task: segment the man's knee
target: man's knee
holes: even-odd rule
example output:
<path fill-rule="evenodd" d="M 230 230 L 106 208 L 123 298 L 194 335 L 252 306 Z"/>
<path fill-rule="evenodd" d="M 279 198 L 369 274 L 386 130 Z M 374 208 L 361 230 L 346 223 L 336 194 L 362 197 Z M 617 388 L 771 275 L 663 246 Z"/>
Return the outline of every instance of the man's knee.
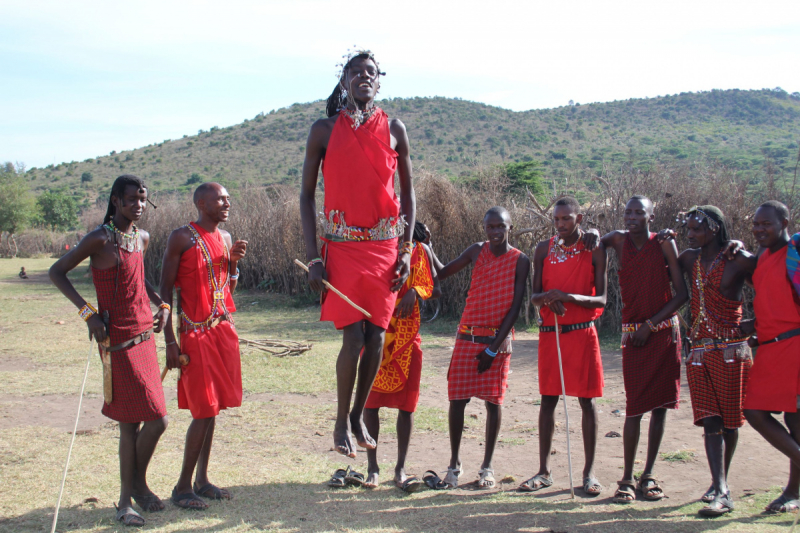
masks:
<path fill-rule="evenodd" d="M 343 327 L 343 347 L 354 350 L 359 350 L 364 346 L 365 340 L 365 334 L 362 322 L 357 322 Z"/>
<path fill-rule="evenodd" d="M 541 398 L 540 410 L 547 411 L 554 411 L 558 404 L 560 396 L 551 396 L 543 395 Z"/>
<path fill-rule="evenodd" d="M 169 417 L 165 416 L 156 420 L 145 422 L 144 425 L 150 430 L 158 433 L 159 434 L 163 434 L 166 430 L 168 426 L 168 418 Z"/>
<path fill-rule="evenodd" d="M 578 398 L 580 407 L 584 411 L 594 411 L 596 403 L 594 398 Z"/>

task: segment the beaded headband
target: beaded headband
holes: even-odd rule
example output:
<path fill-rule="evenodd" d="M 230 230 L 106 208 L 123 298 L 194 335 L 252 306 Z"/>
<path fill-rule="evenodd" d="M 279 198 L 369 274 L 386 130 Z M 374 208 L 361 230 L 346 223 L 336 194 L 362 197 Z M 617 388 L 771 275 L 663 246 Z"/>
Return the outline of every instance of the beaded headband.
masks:
<path fill-rule="evenodd" d="M 689 219 L 692 218 L 696 219 L 701 224 L 704 220 L 707 222 L 709 229 L 713 232 L 717 232 L 720 227 L 718 222 L 697 206 L 694 206 L 686 212 L 680 212 L 675 220 L 682 225 L 686 225 Z"/>
<path fill-rule="evenodd" d="M 378 72 L 378 76 L 384 76 L 387 74 L 381 71 L 378 61 L 375 59 L 375 55 L 371 50 L 359 48 L 354 44 L 353 49 L 348 49 L 346 54 L 342 55 L 342 61 L 336 64 L 337 69 L 338 67 L 337 79 L 341 80 L 343 74 L 345 69 L 353 58 L 362 55 L 366 55 L 368 59 L 372 60 L 376 65 Z"/>

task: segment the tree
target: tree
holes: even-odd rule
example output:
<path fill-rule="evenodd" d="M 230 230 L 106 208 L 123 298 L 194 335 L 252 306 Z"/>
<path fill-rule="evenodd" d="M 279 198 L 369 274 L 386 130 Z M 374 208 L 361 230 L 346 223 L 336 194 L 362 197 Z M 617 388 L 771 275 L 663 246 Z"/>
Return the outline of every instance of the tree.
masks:
<path fill-rule="evenodd" d="M 93 180 L 93 176 L 91 172 L 87 171 L 82 173 L 81 178 L 81 182 L 83 183 L 90 182 Z"/>
<path fill-rule="evenodd" d="M 53 230 L 66 230 L 74 228 L 78 223 L 78 212 L 77 207 L 73 198 L 60 191 L 48 191 L 39 196 L 36 202 L 39 208 L 42 221 L 44 225 L 49 227 Z"/>
<path fill-rule="evenodd" d="M 33 196 L 28 187 L 23 176 L 24 172 L 20 169 L 16 169 L 12 163 L 7 163 L 0 168 L 0 233 L 5 232 L 9 233 L 7 243 L 9 251 L 12 257 L 16 257 L 18 250 L 14 236 L 26 227 L 30 222 L 34 214 L 34 203 Z M 12 242 L 14 247 L 13 252 L 11 248 Z"/>
<path fill-rule="evenodd" d="M 512 182 L 512 188 L 522 188 L 526 187 L 535 195 L 544 193 L 542 182 L 543 170 L 539 161 L 532 160 L 506 164 L 504 168 L 506 175 Z"/>

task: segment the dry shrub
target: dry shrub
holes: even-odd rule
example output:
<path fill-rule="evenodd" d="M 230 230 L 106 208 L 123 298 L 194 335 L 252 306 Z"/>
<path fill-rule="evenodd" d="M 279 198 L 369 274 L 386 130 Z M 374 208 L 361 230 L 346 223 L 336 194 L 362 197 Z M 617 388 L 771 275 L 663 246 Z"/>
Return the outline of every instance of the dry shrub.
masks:
<path fill-rule="evenodd" d="M 14 236 L 16 242 L 19 250 L 16 257 L 25 258 L 39 256 L 46 256 L 59 257 L 65 253 L 67 245 L 71 248 L 77 244 L 84 234 L 77 232 L 57 232 L 46 229 L 32 228 Z M 3 250 L 7 248 L 8 242 L 6 233 L 6 238 L 3 243 Z M 8 253 L 9 258 L 12 253 Z M 13 252 L 13 243 L 11 246 Z"/>

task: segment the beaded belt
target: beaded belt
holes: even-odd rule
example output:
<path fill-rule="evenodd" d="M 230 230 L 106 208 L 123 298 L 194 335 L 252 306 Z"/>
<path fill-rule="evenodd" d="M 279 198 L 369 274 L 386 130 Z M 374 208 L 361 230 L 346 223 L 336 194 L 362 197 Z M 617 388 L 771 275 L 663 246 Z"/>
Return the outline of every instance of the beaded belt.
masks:
<path fill-rule="evenodd" d="M 137 345 L 150 339 L 153 333 L 153 329 L 152 328 L 144 332 L 135 336 L 134 337 L 116 345 L 107 348 L 103 347 L 103 351 L 108 352 L 113 352 L 125 349 L 126 348 Z"/>
<path fill-rule="evenodd" d="M 738 361 L 743 361 L 752 360 L 752 352 L 747 341 L 747 337 L 735 339 L 715 339 L 711 338 L 693 339 L 691 352 L 693 357 L 700 355 L 708 351 L 713 351 L 718 350 L 722 351 L 723 361 L 727 363 L 732 363 Z"/>
<path fill-rule="evenodd" d="M 499 328 L 486 327 L 482 326 L 471 326 L 459 325 L 457 339 L 469 341 L 475 344 L 482 344 L 489 345 L 494 342 Z M 497 351 L 499 353 L 512 353 L 512 345 L 510 336 L 508 336 L 501 344 Z"/>
<path fill-rule="evenodd" d="M 217 326 L 221 321 L 229 321 L 233 323 L 229 315 L 221 315 L 215 318 L 210 318 L 201 322 L 195 322 L 188 318 L 188 317 L 185 313 L 181 313 L 182 323 L 180 329 L 180 333 L 188 333 L 192 331 L 197 332 L 199 329 L 202 333 L 207 329 L 211 329 Z"/>
<path fill-rule="evenodd" d="M 559 333 L 566 333 L 577 330 L 590 328 L 594 326 L 594 320 L 582 323 L 565 325 L 559 325 Z M 555 326 L 540 326 L 539 329 L 540 332 L 555 332 L 556 330 Z"/>
<path fill-rule="evenodd" d="M 403 215 L 381 219 L 376 225 L 370 228 L 351 226 L 346 225 L 343 212 L 331 210 L 322 222 L 325 240 L 333 242 L 362 241 L 379 241 L 395 239 L 403 235 L 404 229 L 407 224 Z"/>

